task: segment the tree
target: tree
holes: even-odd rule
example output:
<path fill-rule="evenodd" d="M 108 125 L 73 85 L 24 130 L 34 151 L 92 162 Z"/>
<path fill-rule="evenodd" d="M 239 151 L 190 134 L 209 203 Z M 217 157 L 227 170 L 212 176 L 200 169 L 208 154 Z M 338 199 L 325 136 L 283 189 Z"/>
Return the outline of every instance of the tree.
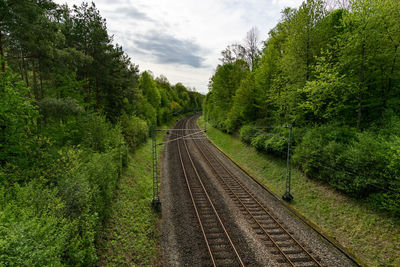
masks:
<path fill-rule="evenodd" d="M 29 78 L 28 74 L 29 68 L 32 72 L 32 81 L 33 91 L 35 99 L 39 99 L 39 94 L 42 89 L 42 77 L 41 72 L 43 60 L 52 56 L 52 48 L 58 42 L 57 25 L 52 19 L 54 15 L 53 13 L 56 7 L 55 3 L 49 0 L 43 0 L 38 3 L 30 1 L 21 0 L 13 1 L 7 1 L 3 0 L 1 5 L 5 8 L 1 13 L 0 32 L 6 37 L 2 39 L 1 48 L 6 47 L 7 58 L 10 64 L 16 65 L 22 77 L 25 79 L 27 87 L 29 84 Z M 39 73 L 40 85 L 38 82 L 38 72 Z"/>
<path fill-rule="evenodd" d="M 245 42 L 245 58 L 249 66 L 250 70 L 254 70 L 256 64 L 259 58 L 259 47 L 258 49 L 259 43 L 259 39 L 258 35 L 259 35 L 258 31 L 256 27 L 252 27 L 251 30 L 247 32 Z"/>
<path fill-rule="evenodd" d="M 354 96 L 353 85 L 346 82 L 345 75 L 341 75 L 339 72 L 338 64 L 332 64 L 329 59 L 330 55 L 318 57 L 318 62 L 315 68 L 315 79 L 312 81 L 308 81 L 302 91 L 306 95 L 305 100 L 298 105 L 303 108 L 305 113 L 312 112 L 307 117 L 315 123 L 328 123 L 334 121 L 341 122 L 342 125 L 346 125 L 352 119 L 348 115 L 352 113 L 352 104 L 350 99 Z"/>
<path fill-rule="evenodd" d="M 147 71 L 143 72 L 139 80 L 139 87 L 142 91 L 148 102 L 156 109 L 160 106 L 161 100 L 161 96 L 152 77 Z"/>
<path fill-rule="evenodd" d="M 209 97 L 208 105 L 210 105 L 209 114 L 210 112 L 210 118 L 215 121 L 216 125 L 224 129 L 226 129 L 225 121 L 228 113 L 232 106 L 233 97 L 240 85 L 242 79 L 246 77 L 249 71 L 247 63 L 243 60 L 238 60 L 233 63 L 229 63 L 218 66 L 217 69 L 210 82 L 212 96 Z"/>
<path fill-rule="evenodd" d="M 221 52 L 222 58 L 220 58 L 220 61 L 224 64 L 228 63 L 232 63 L 236 61 L 237 60 L 244 60 L 246 56 L 246 51 L 245 47 L 239 44 L 231 44 L 233 45 L 229 45 Z"/>
<path fill-rule="evenodd" d="M 6 71 L 0 73 L 0 145 L 0 169 L 9 163 L 12 166 L 18 162 L 24 161 L 28 156 L 29 146 L 35 141 L 31 138 L 36 131 L 36 119 L 38 116 L 38 112 L 30 99 L 26 98 L 27 92 L 28 90 L 11 71 L 8 67 Z M 11 183 L 13 181 L 7 181 Z"/>

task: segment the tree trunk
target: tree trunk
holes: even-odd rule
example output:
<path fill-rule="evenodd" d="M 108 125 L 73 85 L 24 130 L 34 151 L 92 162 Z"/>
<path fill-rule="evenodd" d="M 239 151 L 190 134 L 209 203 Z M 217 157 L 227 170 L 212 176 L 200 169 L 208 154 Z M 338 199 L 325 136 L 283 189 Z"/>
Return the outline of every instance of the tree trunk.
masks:
<path fill-rule="evenodd" d="M 98 113 L 100 110 L 100 97 L 99 90 L 98 81 L 96 78 L 96 106 Z"/>
<path fill-rule="evenodd" d="M 308 81 L 310 77 L 310 59 L 309 61 L 310 55 L 310 37 L 309 28 L 307 25 L 307 33 L 306 50 L 306 81 Z"/>
<path fill-rule="evenodd" d="M 33 73 L 33 84 L 34 94 L 35 100 L 38 100 L 39 96 L 38 93 L 37 80 L 36 78 L 35 63 L 33 59 L 32 71 Z"/>
<path fill-rule="evenodd" d="M 40 57 L 39 57 L 38 61 L 39 67 L 38 65 L 39 69 L 39 73 L 40 89 L 40 97 L 42 100 L 43 96 L 43 84 L 42 73 Z"/>
<path fill-rule="evenodd" d="M 87 70 L 85 73 L 86 87 L 86 103 L 89 103 L 90 101 L 90 83 Z"/>
<path fill-rule="evenodd" d="M 360 130 L 362 115 L 362 92 L 364 85 L 364 69 L 365 47 L 364 43 L 362 43 L 361 52 L 361 63 L 359 77 L 359 82 L 358 101 L 358 107 L 357 126 L 357 131 L 361 131 Z"/>
<path fill-rule="evenodd" d="M 19 69 L 21 76 L 21 80 L 25 81 L 24 72 L 23 59 L 22 48 L 20 51 L 20 60 L 18 62 Z"/>
<path fill-rule="evenodd" d="M 21 55 L 22 65 L 25 73 L 25 77 L 26 87 L 29 87 L 29 81 L 28 72 L 27 68 L 28 69 L 26 65 L 22 50 L 21 51 Z"/>
<path fill-rule="evenodd" d="M 2 72 L 5 72 L 6 68 L 5 70 L 5 61 L 4 50 L 2 40 L 2 33 L 0 30 L 0 50 L 1 58 Z"/>
<path fill-rule="evenodd" d="M 392 86 L 392 78 L 394 71 L 396 62 L 398 46 L 399 45 L 395 45 L 395 53 L 392 64 L 391 69 L 389 76 L 387 90 L 385 90 L 383 106 L 383 109 L 386 109 L 387 107 L 387 100 L 391 90 Z"/>

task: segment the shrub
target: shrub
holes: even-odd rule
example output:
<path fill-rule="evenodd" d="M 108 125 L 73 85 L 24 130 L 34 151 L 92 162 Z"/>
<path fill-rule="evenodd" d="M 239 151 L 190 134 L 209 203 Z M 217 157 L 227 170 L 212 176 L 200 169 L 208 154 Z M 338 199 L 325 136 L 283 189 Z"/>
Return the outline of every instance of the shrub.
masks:
<path fill-rule="evenodd" d="M 36 124 L 36 120 L 38 117 L 38 113 L 31 100 L 26 97 L 28 90 L 7 68 L 7 72 L 0 72 L 0 166 L 3 166 L 9 163 L 12 164 L 18 164 L 26 160 L 28 156 L 25 149 L 30 146 L 33 142 L 32 138 L 37 129 Z"/>
<path fill-rule="evenodd" d="M 395 215 L 400 216 L 400 170 L 400 138 L 394 135 L 387 136 L 388 130 L 383 128 L 384 136 L 381 136 L 379 133 L 367 131 L 360 133 L 341 127 L 327 126 L 311 128 L 305 134 L 301 143 L 297 145 L 293 158 L 294 162 L 306 173 L 308 177 L 321 180 L 330 184 L 335 188 L 353 197 L 366 199 L 370 203 L 378 209 L 388 211 Z"/>
<path fill-rule="evenodd" d="M 122 131 L 120 127 L 117 126 L 113 127 L 113 125 L 105 120 L 105 117 L 93 114 L 88 116 L 84 119 L 83 128 L 84 134 L 82 138 L 82 145 L 93 150 L 97 152 L 104 152 L 115 147 L 122 146 L 124 142 L 123 141 Z"/>
<path fill-rule="evenodd" d="M 118 181 L 119 176 L 118 174 L 120 163 L 118 158 L 119 148 L 115 148 L 103 153 L 89 153 L 78 149 L 70 148 L 66 148 L 60 151 L 60 158 L 57 164 L 60 172 L 57 177 L 57 182 L 58 194 L 63 202 L 62 216 L 70 221 L 69 229 L 68 242 L 65 248 L 66 258 L 68 265 L 81 265 L 85 266 L 90 265 L 97 260 L 95 244 L 95 240 L 109 214 L 109 209 Z"/>
<path fill-rule="evenodd" d="M 283 139 L 283 137 L 281 136 L 275 135 L 273 136 L 269 136 L 264 142 L 264 150 L 268 152 L 269 153 L 274 154 L 278 156 L 285 157 L 287 153 L 288 142 L 287 139 Z"/>
<path fill-rule="evenodd" d="M 249 127 L 251 126 L 246 125 L 244 126 L 242 126 L 239 131 L 240 135 L 240 137 L 241 141 L 246 142 L 244 143 L 250 144 L 252 139 L 256 133 L 257 131 L 256 129 Z"/>
<path fill-rule="evenodd" d="M 145 142 L 147 138 L 149 131 L 148 125 L 147 125 L 146 121 L 143 120 L 135 116 L 129 116 L 125 114 L 124 114 L 121 119 L 122 132 L 126 142 L 128 146 L 131 150 L 133 150 L 139 145 Z"/>
<path fill-rule="evenodd" d="M 240 130 L 240 135 L 242 141 L 255 147 L 257 150 L 273 154 L 282 157 L 286 157 L 288 141 L 287 142 L 288 134 L 288 130 L 286 129 L 277 128 L 275 129 L 271 128 L 272 131 L 268 132 L 264 130 L 260 130 L 249 126 L 243 126 Z"/>
<path fill-rule="evenodd" d="M 305 132 L 303 139 L 294 147 L 293 161 L 310 177 L 330 182 L 331 171 L 336 169 L 338 155 L 347 147 L 345 145 L 355 139 L 356 133 L 342 127 L 330 126 L 324 126 L 320 127 L 314 127 Z"/>
<path fill-rule="evenodd" d="M 264 148 L 265 141 L 268 139 L 266 138 L 268 137 L 264 136 L 259 135 L 261 136 L 256 136 L 252 138 L 251 143 L 251 145 L 255 147 L 258 151 L 265 151 L 265 146 Z"/>
<path fill-rule="evenodd" d="M 41 114 L 45 120 L 51 119 L 60 120 L 65 120 L 69 117 L 78 115 L 84 112 L 84 108 L 74 99 L 70 98 L 61 99 L 51 98 L 47 97 L 38 102 L 39 109 Z"/>
<path fill-rule="evenodd" d="M 63 205 L 62 201 L 57 195 L 57 190 L 45 188 L 41 183 L 33 182 L 21 187 L 17 184 L 10 188 L 0 188 L 0 261 L 2 265 L 7 266 L 58 266 L 62 265 L 64 251 L 66 246 L 69 233 L 69 224 L 68 220 L 60 216 Z"/>

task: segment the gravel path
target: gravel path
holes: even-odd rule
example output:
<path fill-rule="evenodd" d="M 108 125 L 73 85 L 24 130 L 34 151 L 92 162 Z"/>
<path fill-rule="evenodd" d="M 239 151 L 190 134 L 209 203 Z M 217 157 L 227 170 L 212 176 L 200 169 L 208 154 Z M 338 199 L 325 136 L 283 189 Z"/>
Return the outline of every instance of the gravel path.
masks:
<path fill-rule="evenodd" d="M 171 142 L 165 146 L 162 163 L 161 196 L 162 208 L 161 231 L 161 243 L 163 257 L 167 266 L 199 266 L 208 265 L 208 253 L 204 241 L 185 182 L 182 169 L 180 165 L 176 142 Z M 231 198 L 222 187 L 194 144 L 194 140 L 187 140 L 187 144 L 200 175 L 214 203 L 236 246 L 246 266 L 287 266 L 287 263 L 278 263 L 276 254 L 272 253 L 262 240 L 258 237 L 249 221 L 240 211 Z M 348 258 L 290 212 L 272 195 L 258 184 L 227 158 L 207 140 L 195 140 L 199 142 L 206 142 L 208 147 L 222 160 L 232 173 L 236 175 L 273 214 L 311 253 L 319 258 L 323 266 L 355 266 Z M 168 138 L 176 138 L 176 134 L 171 133 Z M 181 127 L 182 122 L 178 122 L 176 126 Z"/>

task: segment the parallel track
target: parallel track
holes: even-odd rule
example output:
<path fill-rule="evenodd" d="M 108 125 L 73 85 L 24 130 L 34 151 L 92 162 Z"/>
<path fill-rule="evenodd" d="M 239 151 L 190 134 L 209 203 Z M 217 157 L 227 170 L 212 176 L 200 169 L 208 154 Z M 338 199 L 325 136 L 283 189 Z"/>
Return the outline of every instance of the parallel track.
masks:
<path fill-rule="evenodd" d="M 205 187 L 192 159 L 185 139 L 183 138 L 177 140 L 177 144 L 179 157 L 187 187 L 196 215 L 210 258 L 211 264 L 214 266 L 244 266 L 243 262 L 236 249 Z M 181 121 L 176 125 L 185 124 L 189 121 Z M 186 133 L 183 131 L 182 136 Z"/>
<path fill-rule="evenodd" d="M 215 154 L 201 138 L 199 133 L 198 138 L 192 138 L 195 145 L 213 171 L 219 182 L 241 211 L 249 221 L 252 227 L 261 240 L 265 241 L 265 245 L 270 249 L 271 253 L 278 256 L 277 261 L 283 264 L 285 263 L 291 266 L 322 266 L 318 257 L 313 256 L 273 215 L 251 192 L 225 165 Z M 189 119 L 191 129 L 198 128 L 194 116 Z"/>

